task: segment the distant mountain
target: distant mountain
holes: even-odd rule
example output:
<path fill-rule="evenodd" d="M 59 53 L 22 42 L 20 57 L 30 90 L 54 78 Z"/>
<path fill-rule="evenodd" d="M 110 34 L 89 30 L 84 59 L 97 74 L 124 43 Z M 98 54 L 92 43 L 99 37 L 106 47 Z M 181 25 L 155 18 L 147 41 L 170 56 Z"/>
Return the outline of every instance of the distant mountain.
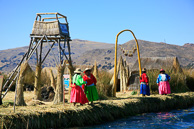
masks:
<path fill-rule="evenodd" d="M 75 39 L 70 42 L 71 48 L 71 53 L 72 59 L 74 64 L 81 65 L 92 65 L 96 59 L 98 66 L 98 67 L 102 69 L 110 69 L 114 67 L 114 56 L 115 52 L 114 48 L 114 44 L 105 43 L 83 40 Z M 183 66 L 191 65 L 194 60 L 194 44 L 190 43 L 188 43 L 182 46 L 166 44 L 167 43 L 159 43 L 146 41 L 142 40 L 138 40 L 140 51 L 140 56 L 143 57 L 170 57 L 174 56 L 178 57 L 179 62 Z M 28 47 L 22 47 L 20 48 L 11 49 L 5 50 L 1 50 L 0 53 L 0 71 L 7 72 L 8 72 L 12 71 L 14 67 L 18 64 L 22 57 L 25 53 L 27 51 Z M 42 67 L 55 66 L 56 63 L 58 58 L 58 54 L 57 52 L 58 48 L 57 44 L 56 44 L 45 61 Z M 118 45 L 118 57 L 122 55 L 124 59 L 126 59 L 129 65 L 133 65 L 137 57 L 136 51 L 133 57 L 125 57 L 122 52 Z M 124 44 L 122 44 L 122 48 L 126 50 L 132 50 L 132 48 L 135 44 L 135 40 L 132 40 Z M 34 53 L 29 62 L 33 69 L 34 68 L 35 68 L 36 61 L 36 57 Z M 43 55 L 45 54 L 47 49 L 49 49 L 50 45 L 46 44 L 45 43 L 43 51 Z"/>
<path fill-rule="evenodd" d="M 182 46 L 166 44 L 167 43 L 159 43 L 146 41 L 142 40 L 138 40 L 138 42 L 140 50 L 140 56 L 143 57 L 172 57 L 176 56 L 182 66 L 186 66 L 194 61 L 194 44 L 187 44 Z M 88 51 L 87 51 L 75 61 L 79 64 L 92 64 L 96 59 L 98 62 L 98 66 L 101 68 L 106 69 L 110 69 L 114 67 L 114 59 L 115 49 L 113 46 L 112 48 L 104 49 L 96 49 Z M 137 59 L 137 53 L 136 51 L 133 57 L 124 56 L 124 55 L 118 46 L 118 57 L 122 55 L 124 60 L 125 58 L 126 60 L 131 67 Z M 132 50 L 133 46 L 135 45 L 135 41 L 133 40 L 130 41 L 120 46 L 126 50 Z"/>
<path fill-rule="evenodd" d="M 193 69 L 194 69 L 194 61 L 190 63 L 186 66 L 186 68 Z"/>
<path fill-rule="evenodd" d="M 28 49 L 28 46 L 24 46 L 26 47 L 14 48 L 15 49 L 0 50 L 0 71 L 5 72 L 9 72 L 13 70 L 20 61 Z M 95 49 L 107 48 L 106 49 L 110 48 L 114 46 L 114 44 L 105 43 L 89 41 L 85 40 L 75 39 L 70 42 L 71 50 L 71 56 L 73 61 L 75 62 L 77 58 L 81 56 L 84 52 Z M 43 64 L 43 67 L 54 66 L 56 66 L 56 64 L 58 61 L 58 46 L 56 43 L 55 45 Z M 36 60 L 36 56 L 34 53 L 29 62 L 31 67 L 34 69 L 35 68 Z M 45 55 L 47 50 L 50 48 L 50 44 L 49 46 L 47 43 L 45 43 L 43 48 L 43 55 Z M 66 52 L 67 54 L 67 51 Z"/>

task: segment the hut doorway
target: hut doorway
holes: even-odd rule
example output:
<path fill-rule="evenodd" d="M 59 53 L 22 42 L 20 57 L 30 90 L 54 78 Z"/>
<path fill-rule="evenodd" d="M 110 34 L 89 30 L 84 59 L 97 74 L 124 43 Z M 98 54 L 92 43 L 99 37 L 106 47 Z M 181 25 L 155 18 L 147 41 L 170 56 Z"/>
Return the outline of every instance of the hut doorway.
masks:
<path fill-rule="evenodd" d="M 118 79 L 117 83 L 117 87 L 116 92 L 120 92 L 120 79 Z"/>
<path fill-rule="evenodd" d="M 137 70 L 136 72 L 132 72 L 130 77 L 129 78 L 128 83 L 130 92 L 132 90 L 138 90 L 139 82 L 139 74 Z"/>

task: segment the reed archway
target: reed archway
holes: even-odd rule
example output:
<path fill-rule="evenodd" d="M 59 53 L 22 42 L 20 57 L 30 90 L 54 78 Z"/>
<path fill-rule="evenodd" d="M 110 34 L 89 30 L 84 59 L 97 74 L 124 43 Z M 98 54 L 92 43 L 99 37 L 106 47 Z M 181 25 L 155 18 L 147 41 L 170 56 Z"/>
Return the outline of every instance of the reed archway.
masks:
<path fill-rule="evenodd" d="M 120 34 L 126 31 L 132 32 L 131 33 L 133 36 L 135 40 L 137 49 L 138 60 L 139 66 L 139 76 L 141 76 L 141 63 L 140 58 L 139 47 L 138 42 L 134 34 L 131 30 L 127 29 L 126 29 L 121 31 L 117 34 L 116 38 L 115 47 L 115 55 L 114 70 L 114 76 L 113 91 L 113 96 L 116 97 L 117 82 L 117 79 L 116 78 L 118 73 L 117 72 L 117 51 L 118 37 Z"/>

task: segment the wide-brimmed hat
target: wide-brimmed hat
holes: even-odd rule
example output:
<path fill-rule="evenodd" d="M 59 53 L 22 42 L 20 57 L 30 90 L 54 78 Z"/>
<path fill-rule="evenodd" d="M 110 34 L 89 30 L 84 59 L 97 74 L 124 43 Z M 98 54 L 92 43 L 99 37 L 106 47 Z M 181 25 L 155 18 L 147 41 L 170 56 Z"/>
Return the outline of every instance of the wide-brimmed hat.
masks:
<path fill-rule="evenodd" d="M 81 73 L 82 72 L 80 68 L 75 68 L 77 69 L 73 72 L 76 73 Z"/>
<path fill-rule="evenodd" d="M 163 70 L 162 68 L 160 71 L 161 74 L 161 72 L 165 72 L 164 68 Z"/>
<path fill-rule="evenodd" d="M 84 71 L 84 73 L 87 71 L 91 71 L 91 69 L 90 68 L 86 68 Z"/>
<path fill-rule="evenodd" d="M 144 68 L 143 67 L 142 72 L 146 72 L 146 68 Z"/>

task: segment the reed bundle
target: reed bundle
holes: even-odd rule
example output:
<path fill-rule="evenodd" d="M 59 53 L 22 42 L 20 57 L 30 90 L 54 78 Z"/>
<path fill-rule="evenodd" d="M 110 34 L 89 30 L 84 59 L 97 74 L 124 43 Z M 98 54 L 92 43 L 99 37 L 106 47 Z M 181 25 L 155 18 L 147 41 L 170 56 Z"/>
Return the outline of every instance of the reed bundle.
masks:
<path fill-rule="evenodd" d="M 26 107 L 17 107 L 17 113 L 3 114 L 2 112 L 0 115 L 0 122 L 4 121 L 3 122 L 4 128 L 13 128 L 17 129 L 32 128 L 56 128 L 81 126 L 92 125 L 101 123 L 114 120 L 118 118 L 144 113 L 150 112 L 167 111 L 173 109 L 188 108 L 194 104 L 194 92 L 186 92 L 188 93 L 173 94 L 165 96 L 157 95 L 159 96 L 143 97 L 134 97 L 122 98 L 114 100 L 105 100 L 95 103 L 95 106 L 91 106 L 87 105 L 83 106 L 75 107 L 59 105 L 42 105 L 32 108 L 34 106 Z"/>

